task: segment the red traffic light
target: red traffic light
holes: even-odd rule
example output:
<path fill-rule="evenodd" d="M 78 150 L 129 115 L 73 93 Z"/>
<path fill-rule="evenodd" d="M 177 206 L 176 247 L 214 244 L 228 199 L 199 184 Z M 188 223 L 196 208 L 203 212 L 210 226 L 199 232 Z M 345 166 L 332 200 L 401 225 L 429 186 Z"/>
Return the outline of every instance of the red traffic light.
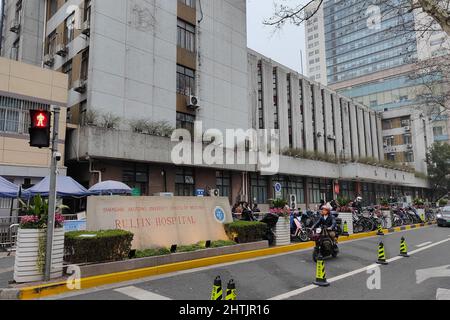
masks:
<path fill-rule="evenodd" d="M 48 128 L 50 123 L 49 118 L 50 120 L 50 114 L 48 111 L 30 110 L 31 129 L 32 128 L 42 128 L 40 129 Z"/>

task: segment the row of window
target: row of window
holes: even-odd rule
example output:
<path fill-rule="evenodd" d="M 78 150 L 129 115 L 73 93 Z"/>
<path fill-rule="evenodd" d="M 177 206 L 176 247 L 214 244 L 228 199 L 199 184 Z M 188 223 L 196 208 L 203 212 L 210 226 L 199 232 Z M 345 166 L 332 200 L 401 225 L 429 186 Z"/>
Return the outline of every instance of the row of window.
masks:
<path fill-rule="evenodd" d="M 28 129 L 30 124 L 29 111 L 30 110 L 38 109 L 43 110 L 49 110 L 50 106 L 48 105 L 30 101 L 1 96 L 0 99 L 0 132 L 23 134 L 28 134 Z"/>

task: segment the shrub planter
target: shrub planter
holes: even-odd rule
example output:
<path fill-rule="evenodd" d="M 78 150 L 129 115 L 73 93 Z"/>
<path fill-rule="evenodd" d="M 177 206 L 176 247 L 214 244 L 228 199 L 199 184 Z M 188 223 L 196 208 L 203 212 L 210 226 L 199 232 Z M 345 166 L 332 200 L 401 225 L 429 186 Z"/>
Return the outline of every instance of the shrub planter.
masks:
<path fill-rule="evenodd" d="M 274 234 L 275 232 L 275 244 L 276 246 L 287 245 L 291 244 L 290 235 L 290 222 L 289 218 L 285 217 L 280 217 L 275 227 Z"/>
<path fill-rule="evenodd" d="M 46 230 L 42 229 L 19 229 L 17 239 L 17 248 L 15 256 L 14 275 L 14 281 L 17 283 L 24 283 L 44 280 L 44 273 L 40 270 L 38 257 L 39 255 L 40 237 L 44 248 L 44 255 L 45 253 Z M 60 278 L 63 274 L 64 239 L 64 228 L 55 228 L 54 230 L 52 256 L 52 264 L 51 279 Z M 43 262 L 45 265 L 45 256 Z"/>

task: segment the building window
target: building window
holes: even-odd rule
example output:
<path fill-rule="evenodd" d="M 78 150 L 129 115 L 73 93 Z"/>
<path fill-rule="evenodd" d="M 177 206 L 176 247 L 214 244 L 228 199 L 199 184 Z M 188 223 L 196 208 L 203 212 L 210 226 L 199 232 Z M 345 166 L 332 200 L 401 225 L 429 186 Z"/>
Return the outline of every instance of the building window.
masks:
<path fill-rule="evenodd" d="M 390 120 L 383 120 L 382 125 L 382 129 L 384 130 L 388 130 L 392 129 L 392 121 Z"/>
<path fill-rule="evenodd" d="M 266 176 L 261 176 L 257 174 L 252 174 L 251 177 L 251 188 L 252 200 L 257 203 L 259 204 L 263 203 L 267 203 L 268 198 L 267 196 L 268 192 L 267 185 L 268 185 L 267 178 Z"/>
<path fill-rule="evenodd" d="M 177 45 L 181 48 L 183 48 L 191 52 L 195 52 L 195 26 L 178 19 L 177 22 Z"/>
<path fill-rule="evenodd" d="M 293 194 L 296 195 L 298 205 L 305 203 L 304 184 L 304 180 L 302 177 L 292 176 L 275 176 L 271 179 L 273 183 L 280 183 L 282 187 L 282 195 L 283 199 L 289 199 L 289 196 Z"/>
<path fill-rule="evenodd" d="M 19 24 L 21 23 L 22 13 L 22 8 L 23 8 L 22 4 L 22 0 L 18 0 L 16 3 L 15 19 L 15 23 Z"/>
<path fill-rule="evenodd" d="M 4 132 L 22 134 L 28 134 L 28 130 L 30 122 L 29 115 L 29 110 L 49 110 L 51 106 L 41 104 L 34 102 L 7 97 L 0 97 L 0 132 Z"/>
<path fill-rule="evenodd" d="M 65 43 L 66 45 L 73 41 L 74 37 L 75 21 L 75 13 L 73 13 L 66 19 L 65 26 Z"/>
<path fill-rule="evenodd" d="M 442 136 L 443 134 L 443 127 L 433 127 L 433 133 L 434 137 Z"/>
<path fill-rule="evenodd" d="M 275 68 L 273 68 L 273 95 L 274 115 L 274 129 L 279 129 L 279 119 L 278 100 L 278 80 L 277 69 Z"/>
<path fill-rule="evenodd" d="M 53 16 L 57 11 L 57 7 L 58 3 L 57 5 L 58 0 L 50 0 L 49 3 L 49 18 Z"/>
<path fill-rule="evenodd" d="M 406 127 L 411 125 L 411 121 L 409 117 L 401 119 L 401 125 L 402 127 Z"/>
<path fill-rule="evenodd" d="M 62 72 L 68 75 L 68 84 L 70 89 L 72 86 L 72 60 L 68 61 L 70 62 L 65 63 L 62 67 Z"/>
<path fill-rule="evenodd" d="M 48 37 L 47 46 L 47 53 L 52 56 L 54 56 L 56 51 L 57 36 L 56 31 L 55 29 Z"/>
<path fill-rule="evenodd" d="M 411 134 L 406 134 L 404 135 L 403 136 L 403 144 L 409 145 L 412 144 L 412 139 Z"/>
<path fill-rule="evenodd" d="M 194 194 L 195 182 L 193 169 L 189 168 L 177 168 L 175 182 L 175 195 L 178 196 L 193 196 Z"/>
<path fill-rule="evenodd" d="M 131 165 L 123 169 L 123 176 L 122 178 L 124 183 L 131 187 L 139 190 L 140 195 L 147 195 L 148 191 L 149 174 L 147 165 L 135 164 L 131 164 Z"/>
<path fill-rule="evenodd" d="M 231 195 L 231 176 L 230 172 L 226 171 L 216 171 L 216 186 L 219 191 L 220 196 L 226 197 L 230 197 Z"/>
<path fill-rule="evenodd" d="M 177 65 L 177 93 L 182 94 L 187 96 L 194 95 L 195 93 L 195 71 L 191 69 L 181 66 L 182 65 Z"/>
<path fill-rule="evenodd" d="M 393 146 L 394 144 L 394 136 L 388 136 L 383 138 L 384 140 L 384 145 L 387 147 Z"/>
<path fill-rule="evenodd" d="M 91 0 L 85 0 L 84 7 L 84 21 L 90 21 L 91 7 Z"/>
<path fill-rule="evenodd" d="M 262 65 L 260 61 L 258 64 L 258 72 L 257 76 L 258 86 L 258 121 L 259 129 L 264 129 L 264 114 L 263 93 L 263 84 Z"/>
<path fill-rule="evenodd" d="M 194 128 L 195 116 L 188 114 L 177 112 L 176 117 L 176 125 L 177 129 L 185 129 L 189 131 L 191 135 L 192 139 L 194 136 Z"/>
<path fill-rule="evenodd" d="M 293 146 L 293 129 L 292 113 L 291 86 L 291 78 L 289 74 L 287 76 L 287 96 L 288 116 L 288 127 L 289 143 L 289 147 L 292 148 Z"/>
<path fill-rule="evenodd" d="M 88 77 L 89 58 L 89 48 L 82 53 L 81 70 L 80 75 L 80 79 L 82 80 L 86 80 Z"/>
<path fill-rule="evenodd" d="M 181 3 L 183 3 L 183 4 L 192 8 L 195 8 L 196 6 L 196 0 L 177 0 Z"/>
<path fill-rule="evenodd" d="M 404 153 L 404 156 L 405 162 L 409 162 L 410 163 L 414 162 L 414 156 L 413 152 L 409 151 L 408 151 Z"/>
<path fill-rule="evenodd" d="M 323 179 L 317 179 L 311 178 L 308 183 L 309 198 L 309 202 L 312 203 L 320 203 L 321 200 L 328 201 L 330 201 L 333 197 L 333 190 L 331 180 Z"/>
<path fill-rule="evenodd" d="M 396 160 L 396 154 L 394 153 L 388 153 L 386 156 L 388 161 L 391 161 L 395 162 Z"/>
<path fill-rule="evenodd" d="M 19 59 L 20 42 L 20 38 L 14 42 L 12 47 L 11 50 L 11 57 L 9 57 L 13 60 L 18 61 Z"/>

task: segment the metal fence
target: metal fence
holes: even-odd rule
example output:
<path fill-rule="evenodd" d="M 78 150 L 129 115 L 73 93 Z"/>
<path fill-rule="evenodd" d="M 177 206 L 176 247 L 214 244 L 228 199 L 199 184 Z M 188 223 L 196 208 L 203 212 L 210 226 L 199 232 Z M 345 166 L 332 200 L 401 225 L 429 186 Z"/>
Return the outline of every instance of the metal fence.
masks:
<path fill-rule="evenodd" d="M 0 250 L 14 249 L 16 245 L 17 233 L 19 225 L 18 222 L 18 217 L 0 217 Z"/>

